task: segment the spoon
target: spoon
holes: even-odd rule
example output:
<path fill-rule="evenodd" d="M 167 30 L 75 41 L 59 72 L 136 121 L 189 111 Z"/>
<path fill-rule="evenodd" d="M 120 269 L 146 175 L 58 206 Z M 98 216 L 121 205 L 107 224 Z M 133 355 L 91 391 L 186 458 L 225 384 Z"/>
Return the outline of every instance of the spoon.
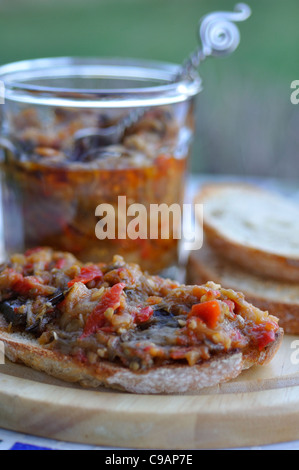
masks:
<path fill-rule="evenodd" d="M 199 30 L 198 34 L 201 45 L 193 52 L 189 56 L 183 63 L 175 77 L 173 83 L 192 78 L 196 72 L 200 64 L 209 56 L 225 56 L 234 52 L 240 44 L 240 37 L 239 28 L 233 23 L 247 20 L 251 14 L 251 9 L 246 3 L 238 3 L 235 7 L 235 12 L 214 12 L 203 17 L 199 23 Z M 88 156 L 90 150 L 98 147 L 99 153 L 103 147 L 119 143 L 123 137 L 125 132 L 142 118 L 149 108 L 144 107 L 132 111 L 125 117 L 116 124 L 105 128 L 87 128 L 79 130 L 74 134 L 75 148 L 74 154 L 82 161 Z"/>

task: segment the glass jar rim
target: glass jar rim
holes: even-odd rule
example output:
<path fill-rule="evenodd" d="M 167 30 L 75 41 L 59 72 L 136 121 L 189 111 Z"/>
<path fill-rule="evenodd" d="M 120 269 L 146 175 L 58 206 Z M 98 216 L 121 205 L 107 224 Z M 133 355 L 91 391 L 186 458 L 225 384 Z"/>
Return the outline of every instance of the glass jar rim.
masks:
<path fill-rule="evenodd" d="M 181 66 L 172 63 L 128 58 L 99 58 L 58 57 L 27 60 L 10 63 L 0 67 L 0 79 L 3 83 L 5 88 L 5 100 L 36 105 L 94 108 L 119 108 L 155 106 L 182 102 L 198 94 L 202 88 L 202 81 L 197 73 L 180 80 L 174 80 Z M 56 82 L 65 79 L 86 79 L 105 80 L 109 82 L 120 80 L 132 81 L 132 87 L 90 87 L 51 86 L 40 83 L 46 80 Z M 147 81 L 151 81 L 150 86 Z"/>

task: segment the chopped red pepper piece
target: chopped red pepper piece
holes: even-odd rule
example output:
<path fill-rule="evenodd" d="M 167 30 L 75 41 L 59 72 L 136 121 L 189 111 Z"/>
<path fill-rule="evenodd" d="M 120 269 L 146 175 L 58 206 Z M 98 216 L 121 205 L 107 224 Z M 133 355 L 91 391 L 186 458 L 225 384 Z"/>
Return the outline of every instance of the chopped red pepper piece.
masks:
<path fill-rule="evenodd" d="M 59 270 L 64 268 L 66 265 L 66 260 L 67 259 L 61 258 L 58 260 L 57 261 L 55 265 L 55 268 Z"/>
<path fill-rule="evenodd" d="M 47 296 L 53 293 L 55 289 L 52 287 L 43 284 L 38 278 L 34 276 L 28 276 L 24 278 L 22 274 L 16 273 L 15 280 L 11 288 L 16 292 L 21 295 L 25 295 L 31 292 L 38 294 Z"/>
<path fill-rule="evenodd" d="M 36 248 L 29 249 L 25 252 L 25 256 L 27 257 L 31 257 L 30 256 L 39 252 L 43 250 L 43 247 L 34 247 Z"/>
<path fill-rule="evenodd" d="M 96 332 L 101 328 L 105 326 L 107 319 L 106 321 L 105 313 L 109 307 L 115 310 L 120 307 L 121 294 L 126 286 L 124 283 L 118 283 L 113 286 L 107 291 L 103 295 L 99 303 L 88 317 L 85 326 L 83 333 L 80 338 L 84 338 Z"/>
<path fill-rule="evenodd" d="M 86 284 L 91 281 L 100 279 L 103 277 L 103 273 L 99 267 L 95 265 L 91 265 L 91 266 L 82 267 L 80 275 L 68 283 L 68 287 L 70 288 L 71 287 L 76 283 L 80 282 Z"/>
<path fill-rule="evenodd" d="M 229 308 L 229 311 L 232 313 L 234 313 L 235 305 L 235 303 L 231 300 L 227 299 L 222 301 L 225 303 L 226 303 Z"/>
<path fill-rule="evenodd" d="M 87 363 L 88 360 L 86 355 L 85 352 L 81 349 L 77 351 L 76 352 L 74 356 L 76 360 L 77 359 L 79 362 L 83 363 Z"/>
<path fill-rule="evenodd" d="M 195 316 L 199 318 L 210 328 L 214 328 L 217 326 L 221 313 L 221 308 L 219 303 L 216 299 L 212 301 L 209 301 L 197 304 L 192 307 L 191 311 L 188 316 Z"/>
<path fill-rule="evenodd" d="M 170 353 L 170 358 L 174 359 L 175 360 L 185 359 L 188 352 L 192 351 L 192 348 L 190 347 L 179 347 L 181 348 L 173 349 Z"/>
<path fill-rule="evenodd" d="M 275 330 L 271 329 L 270 330 L 266 329 L 265 324 L 261 324 L 261 325 L 256 326 L 251 330 L 254 332 L 254 336 L 257 343 L 260 351 L 264 349 L 267 345 L 274 341 L 275 341 L 276 333 L 278 326 L 274 329 Z"/>
<path fill-rule="evenodd" d="M 55 288 L 51 286 L 46 284 L 43 280 L 35 276 L 25 276 L 19 272 L 12 268 L 6 268 L 1 274 L 0 279 L 1 289 L 10 289 L 19 294 L 20 295 L 32 295 L 34 296 L 39 295 L 46 296 L 51 295 L 55 292 Z"/>
<path fill-rule="evenodd" d="M 150 319 L 153 314 L 153 309 L 150 307 L 145 307 L 138 311 L 135 315 L 135 320 L 136 324 L 138 324 L 146 322 Z"/>

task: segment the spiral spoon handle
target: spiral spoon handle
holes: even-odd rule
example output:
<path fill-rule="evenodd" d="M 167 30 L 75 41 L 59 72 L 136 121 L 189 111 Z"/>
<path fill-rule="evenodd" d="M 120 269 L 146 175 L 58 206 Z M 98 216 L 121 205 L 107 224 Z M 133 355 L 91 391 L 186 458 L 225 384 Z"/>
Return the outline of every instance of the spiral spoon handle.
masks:
<path fill-rule="evenodd" d="M 239 3 L 235 6 L 235 12 L 214 12 L 203 17 L 199 23 L 199 32 L 198 34 L 201 44 L 184 62 L 176 78 L 178 80 L 191 75 L 197 70 L 201 62 L 210 56 L 225 56 L 234 52 L 240 44 L 240 35 L 238 27 L 233 23 L 247 20 L 251 15 L 251 9 L 247 4 Z"/>

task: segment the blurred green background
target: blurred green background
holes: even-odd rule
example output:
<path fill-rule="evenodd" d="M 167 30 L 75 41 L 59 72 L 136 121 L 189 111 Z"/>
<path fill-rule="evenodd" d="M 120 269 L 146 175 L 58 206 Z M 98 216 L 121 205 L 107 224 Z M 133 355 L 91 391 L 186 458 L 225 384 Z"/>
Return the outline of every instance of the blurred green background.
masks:
<path fill-rule="evenodd" d="M 299 34 L 298 21 L 299 15 L 298 0 L 247 0 L 253 11 L 251 19 L 240 25 L 241 41 L 239 49 L 229 58 L 209 59 L 199 69 L 204 82 L 204 89 L 198 98 L 197 109 L 197 130 L 192 159 L 192 171 L 197 172 L 268 176 L 287 178 L 299 178 L 299 107 L 290 103 L 290 83 L 299 78 Z M 144 58 L 181 63 L 197 44 L 197 21 L 205 14 L 214 10 L 232 10 L 235 4 L 232 0 L 14 0 L 0 0 L 0 63 L 39 57 L 72 55 L 83 56 L 110 56 Z"/>

